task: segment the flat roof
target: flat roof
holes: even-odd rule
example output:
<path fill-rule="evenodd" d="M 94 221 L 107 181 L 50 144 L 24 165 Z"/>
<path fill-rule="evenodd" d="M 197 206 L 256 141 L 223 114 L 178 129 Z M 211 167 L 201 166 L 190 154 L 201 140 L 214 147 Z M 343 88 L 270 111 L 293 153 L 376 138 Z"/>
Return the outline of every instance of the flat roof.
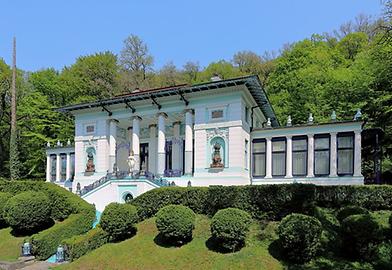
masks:
<path fill-rule="evenodd" d="M 136 92 L 132 92 L 128 94 L 124 94 L 107 99 L 100 100 L 93 102 L 84 103 L 73 105 L 65 106 L 57 109 L 57 111 L 64 112 L 68 112 L 92 108 L 114 105 L 124 103 L 131 107 L 133 102 L 150 99 L 154 100 L 157 98 L 173 96 L 179 95 L 177 96 L 184 98 L 184 94 L 199 92 L 215 89 L 222 89 L 228 87 L 243 85 L 247 88 L 266 118 L 270 118 L 272 127 L 276 127 L 280 126 L 279 122 L 271 105 L 267 96 L 257 75 L 234 78 L 191 85 L 181 85 L 145 90 L 141 90 Z"/>

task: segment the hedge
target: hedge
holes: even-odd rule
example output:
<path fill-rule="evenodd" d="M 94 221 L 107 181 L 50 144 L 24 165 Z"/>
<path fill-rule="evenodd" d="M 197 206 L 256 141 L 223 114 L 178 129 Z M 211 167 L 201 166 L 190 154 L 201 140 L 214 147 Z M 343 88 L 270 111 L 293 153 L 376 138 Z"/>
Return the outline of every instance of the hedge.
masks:
<path fill-rule="evenodd" d="M 4 219 L 3 213 L 3 209 L 8 200 L 13 196 L 10 193 L 0 192 L 0 228 L 6 227 L 7 225 L 5 220 Z"/>
<path fill-rule="evenodd" d="M 168 187 L 151 190 L 137 197 L 130 202 L 138 208 L 139 217 L 145 219 L 153 216 L 163 207 L 170 204 L 181 204 L 189 207 L 196 213 L 212 216 L 219 210 L 230 207 L 244 210 L 251 214 L 253 218 L 260 219 L 279 219 L 291 213 L 302 213 L 306 214 L 311 213 L 314 206 L 317 206 L 337 209 L 349 205 L 357 205 L 365 208 L 369 210 L 392 210 L 392 186 L 318 186 L 310 184 L 282 184 L 279 185 L 224 186 L 196 187 Z"/>
<path fill-rule="evenodd" d="M 57 246 L 63 242 L 63 241 L 76 235 L 79 235 L 87 232 L 92 228 L 92 224 L 95 218 L 95 212 L 84 212 L 86 213 L 72 214 L 65 220 L 46 230 L 34 235 L 31 237 L 32 249 L 32 253 L 40 260 L 46 259 L 56 252 Z"/>
<path fill-rule="evenodd" d="M 62 221 L 62 222 L 57 223 L 52 227 L 30 237 L 33 245 L 33 254 L 39 259 L 45 259 L 55 253 L 58 246 L 63 241 L 68 238 L 85 233 L 90 230 L 95 219 L 95 207 L 91 205 L 76 195 L 55 184 L 41 181 L 0 181 L 0 192 L 6 192 L 15 195 L 25 191 L 39 191 L 46 193 L 50 200 L 51 212 L 50 217 L 55 220 Z"/>
<path fill-rule="evenodd" d="M 109 242 L 110 237 L 101 227 L 96 227 L 85 234 L 72 237 L 63 241 L 62 243 L 65 247 L 67 258 L 68 260 L 72 261 L 101 246 Z"/>

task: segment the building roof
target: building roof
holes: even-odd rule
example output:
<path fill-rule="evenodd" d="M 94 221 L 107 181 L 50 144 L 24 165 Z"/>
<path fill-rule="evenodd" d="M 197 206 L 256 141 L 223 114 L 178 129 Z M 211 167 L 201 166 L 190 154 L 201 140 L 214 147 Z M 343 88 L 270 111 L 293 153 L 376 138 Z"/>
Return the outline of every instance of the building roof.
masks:
<path fill-rule="evenodd" d="M 187 103 L 187 101 L 184 95 L 190 93 L 198 92 L 215 89 L 222 89 L 228 87 L 243 85 L 247 88 L 266 118 L 270 118 L 272 126 L 275 127 L 279 126 L 278 120 L 265 92 L 257 75 L 248 76 L 235 78 L 191 85 L 181 85 L 166 87 L 134 92 L 117 96 L 107 99 L 67 106 L 56 109 L 61 112 L 68 112 L 91 108 L 102 107 L 103 109 L 107 106 L 123 103 L 133 110 L 132 103 L 138 101 L 151 99 L 154 103 L 160 97 L 179 96 L 180 99 Z"/>

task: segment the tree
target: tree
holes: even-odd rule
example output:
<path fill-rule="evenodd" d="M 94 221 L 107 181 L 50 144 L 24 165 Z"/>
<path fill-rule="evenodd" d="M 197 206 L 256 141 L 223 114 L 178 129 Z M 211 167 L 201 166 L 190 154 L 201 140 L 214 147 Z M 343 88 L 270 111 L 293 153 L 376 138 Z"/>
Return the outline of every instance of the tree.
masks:
<path fill-rule="evenodd" d="M 183 67 L 183 72 L 186 78 L 187 82 L 191 83 L 195 81 L 196 81 L 198 73 L 199 73 L 200 69 L 199 63 L 197 62 L 195 62 L 187 61 Z"/>
<path fill-rule="evenodd" d="M 149 53 L 148 47 L 137 35 L 131 35 L 124 40 L 124 45 L 121 51 L 120 58 L 120 64 L 126 75 L 128 75 L 130 81 L 128 85 L 136 85 L 138 88 L 146 78 L 147 72 L 152 70 L 153 61 L 153 57 Z"/>
<path fill-rule="evenodd" d="M 19 178 L 19 155 L 18 151 L 17 130 L 17 119 L 16 112 L 17 108 L 16 91 L 16 39 L 14 36 L 13 43 L 13 64 L 12 73 L 11 96 L 11 119 L 10 150 L 10 160 L 9 158 L 10 166 L 10 179 L 15 180 Z"/>
<path fill-rule="evenodd" d="M 169 62 L 163 66 L 160 70 L 159 72 L 159 76 L 160 86 L 173 86 L 179 84 L 183 82 L 180 72 L 177 69 L 173 62 Z"/>

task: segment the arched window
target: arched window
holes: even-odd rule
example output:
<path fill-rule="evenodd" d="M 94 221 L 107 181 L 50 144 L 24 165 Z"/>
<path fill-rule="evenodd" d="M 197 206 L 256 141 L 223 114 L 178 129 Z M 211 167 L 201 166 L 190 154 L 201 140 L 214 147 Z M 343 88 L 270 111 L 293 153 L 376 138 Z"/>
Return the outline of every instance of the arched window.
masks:
<path fill-rule="evenodd" d="M 123 197 L 125 203 L 129 203 L 133 198 L 133 195 L 130 193 L 126 193 Z"/>

